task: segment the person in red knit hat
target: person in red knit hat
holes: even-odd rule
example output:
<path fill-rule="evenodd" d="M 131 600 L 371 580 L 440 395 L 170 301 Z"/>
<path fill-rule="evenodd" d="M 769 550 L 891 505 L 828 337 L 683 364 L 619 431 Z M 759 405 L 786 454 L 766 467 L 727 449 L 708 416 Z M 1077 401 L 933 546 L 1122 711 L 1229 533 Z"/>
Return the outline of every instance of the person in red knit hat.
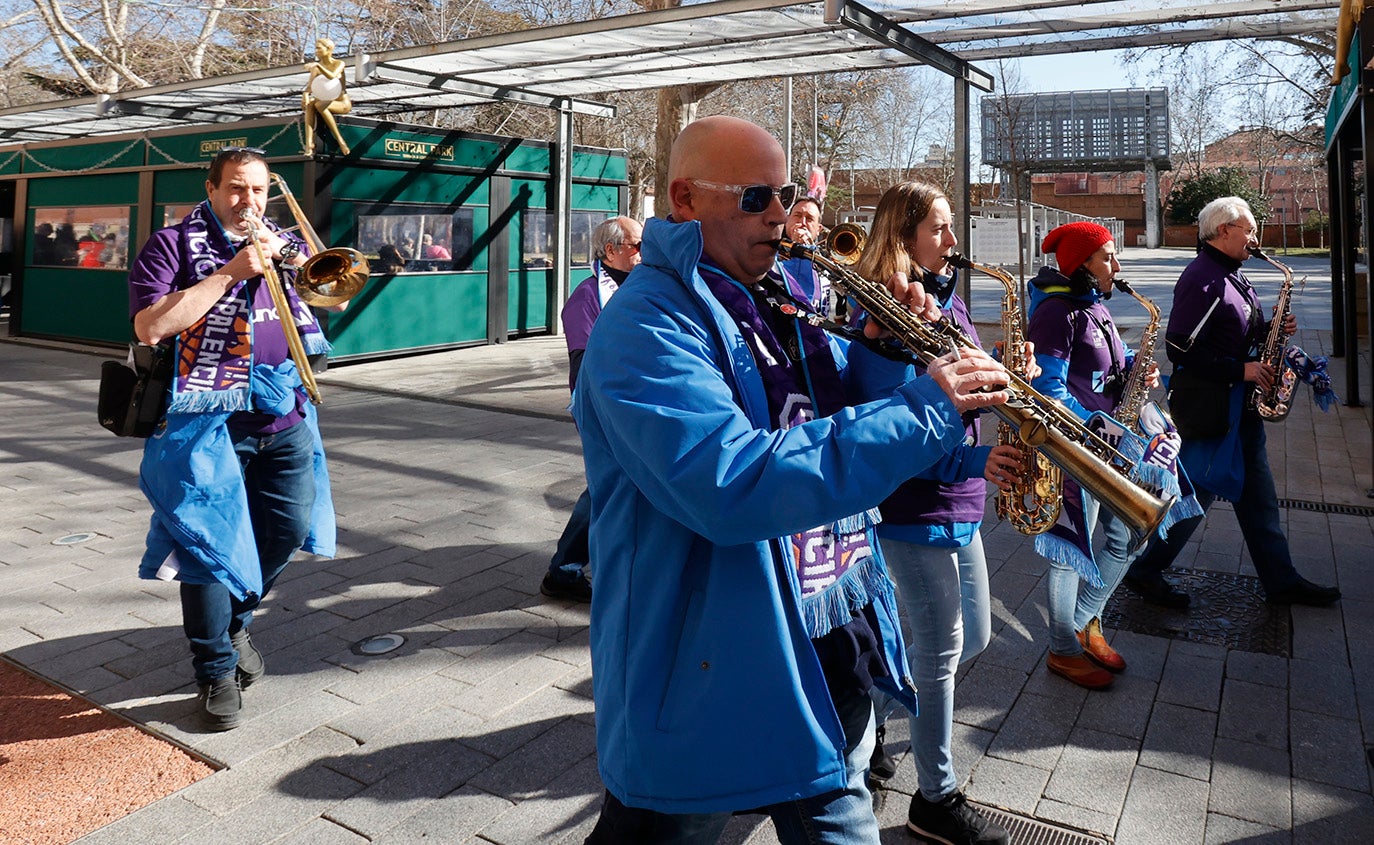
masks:
<path fill-rule="evenodd" d="M 1033 342 L 1041 372 L 1031 384 L 1042 393 L 1059 400 L 1082 420 L 1097 410 L 1114 416 L 1134 365 L 1134 353 L 1124 346 L 1105 303 L 1112 291 L 1112 280 L 1120 269 L 1111 232 L 1099 223 L 1080 221 L 1053 228 L 1044 239 L 1041 250 L 1055 255 L 1058 268 L 1045 266 L 1031 283 L 1026 340 Z M 1100 521 L 1107 541 L 1095 557 L 1102 585 L 1079 585 L 1079 575 L 1068 561 L 1052 559 L 1048 579 L 1050 640 L 1047 669 L 1089 689 L 1102 689 L 1112 684 L 1115 672 L 1125 670 L 1125 660 L 1105 641 L 1100 622 L 1102 610 L 1132 561 L 1130 529 L 1110 511 L 1102 508 L 1085 492 L 1082 499 L 1087 539 Z M 1147 384 L 1158 385 L 1158 369 L 1151 361 Z"/>

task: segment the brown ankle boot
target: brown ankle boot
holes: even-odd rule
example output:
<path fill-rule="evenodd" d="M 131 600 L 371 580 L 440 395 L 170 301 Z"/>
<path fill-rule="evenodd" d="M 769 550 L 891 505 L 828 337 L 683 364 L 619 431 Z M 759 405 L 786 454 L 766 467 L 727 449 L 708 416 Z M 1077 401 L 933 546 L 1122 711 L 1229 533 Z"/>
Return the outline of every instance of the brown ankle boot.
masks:
<path fill-rule="evenodd" d="M 1098 666 L 1082 654 L 1074 655 L 1060 655 L 1050 651 L 1047 661 L 1047 669 L 1081 686 L 1090 689 L 1105 689 L 1113 683 L 1115 676 Z"/>
<path fill-rule="evenodd" d="M 1123 657 L 1108 644 L 1102 632 L 1100 618 L 1094 617 L 1087 625 L 1083 631 L 1077 632 L 1077 637 L 1087 657 L 1103 668 L 1115 673 L 1123 671 L 1126 667 L 1126 663 Z"/>

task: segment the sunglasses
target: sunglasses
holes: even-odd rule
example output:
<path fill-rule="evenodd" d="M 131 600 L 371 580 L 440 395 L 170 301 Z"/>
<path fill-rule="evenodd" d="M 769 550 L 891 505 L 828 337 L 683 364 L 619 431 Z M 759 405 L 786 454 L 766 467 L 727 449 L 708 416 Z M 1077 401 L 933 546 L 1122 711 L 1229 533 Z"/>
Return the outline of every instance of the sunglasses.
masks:
<path fill-rule="evenodd" d="M 214 157 L 218 158 L 240 153 L 246 153 L 263 157 L 266 157 L 267 151 L 263 148 L 244 146 L 227 146 L 219 149 Z"/>
<path fill-rule="evenodd" d="M 785 213 L 789 210 L 797 199 L 799 188 L 797 184 L 791 183 L 775 188 L 769 185 L 743 185 L 718 183 L 699 179 L 688 179 L 691 183 L 708 189 L 729 192 L 739 196 L 739 209 L 746 214 L 761 214 L 768 208 L 774 196 L 777 196 Z"/>

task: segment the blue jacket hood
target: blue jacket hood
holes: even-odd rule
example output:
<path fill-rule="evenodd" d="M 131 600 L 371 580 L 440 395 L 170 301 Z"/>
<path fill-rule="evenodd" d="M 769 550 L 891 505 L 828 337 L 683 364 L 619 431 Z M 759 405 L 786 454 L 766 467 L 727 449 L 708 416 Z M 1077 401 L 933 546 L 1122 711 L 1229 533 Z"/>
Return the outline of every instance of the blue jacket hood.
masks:
<path fill-rule="evenodd" d="M 1050 296 L 1065 296 L 1084 305 L 1092 305 L 1102 300 L 1103 296 L 1096 287 L 1090 287 L 1087 293 L 1076 295 L 1067 292 L 1073 288 L 1073 282 L 1053 267 L 1043 266 L 1029 285 L 1029 300 L 1026 311 L 1027 319 L 1037 306 Z"/>

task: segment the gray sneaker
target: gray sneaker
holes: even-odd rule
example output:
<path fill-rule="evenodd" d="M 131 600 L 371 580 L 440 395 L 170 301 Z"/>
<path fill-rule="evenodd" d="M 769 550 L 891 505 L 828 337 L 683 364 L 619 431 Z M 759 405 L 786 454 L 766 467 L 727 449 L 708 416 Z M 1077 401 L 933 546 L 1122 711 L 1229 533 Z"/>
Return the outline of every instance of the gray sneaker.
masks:
<path fill-rule="evenodd" d="M 246 628 L 231 636 L 231 643 L 238 654 L 238 661 L 236 669 L 236 675 L 240 689 L 246 689 L 265 674 L 265 662 L 261 654 L 252 643 L 248 630 Z"/>
<path fill-rule="evenodd" d="M 242 699 L 240 690 L 235 674 L 228 674 L 209 683 L 199 685 L 200 721 L 203 728 L 210 731 L 227 731 L 236 727 L 242 722 Z"/>

